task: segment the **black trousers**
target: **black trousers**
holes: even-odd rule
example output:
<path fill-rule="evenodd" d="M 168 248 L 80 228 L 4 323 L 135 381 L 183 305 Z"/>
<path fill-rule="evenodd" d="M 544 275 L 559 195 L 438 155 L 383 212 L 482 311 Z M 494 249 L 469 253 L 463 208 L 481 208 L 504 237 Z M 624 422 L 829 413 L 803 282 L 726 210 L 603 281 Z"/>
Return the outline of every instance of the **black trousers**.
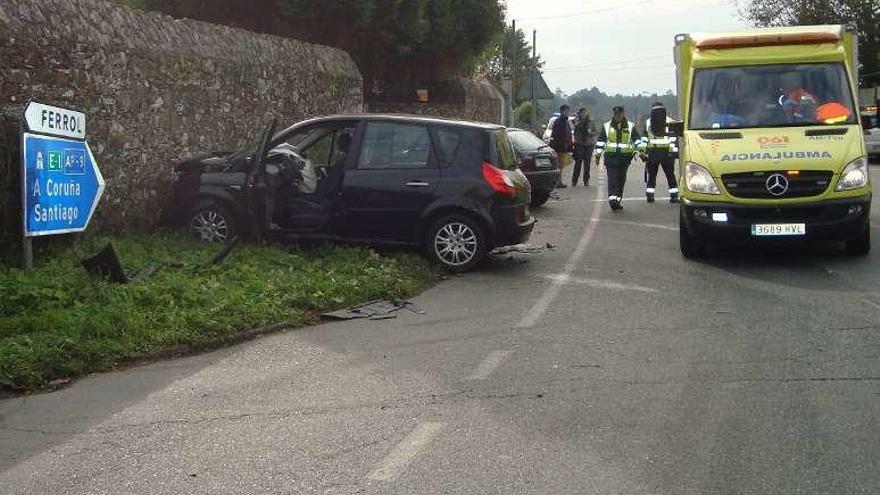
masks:
<path fill-rule="evenodd" d="M 648 151 L 645 169 L 646 179 L 646 191 L 653 194 L 655 191 L 658 172 L 661 166 L 665 174 L 670 193 L 677 193 L 677 183 L 674 170 L 675 160 L 672 154 L 666 151 Z"/>
<path fill-rule="evenodd" d="M 627 155 L 616 153 L 605 153 L 604 157 L 608 180 L 608 185 L 609 201 L 614 200 L 622 200 L 629 166 L 633 158 L 631 155 Z"/>
<path fill-rule="evenodd" d="M 591 172 L 590 168 L 594 146 L 575 144 L 574 159 L 574 165 L 572 179 L 572 185 L 576 184 L 581 174 L 581 171 L 583 167 L 583 180 L 585 185 L 589 183 Z"/>

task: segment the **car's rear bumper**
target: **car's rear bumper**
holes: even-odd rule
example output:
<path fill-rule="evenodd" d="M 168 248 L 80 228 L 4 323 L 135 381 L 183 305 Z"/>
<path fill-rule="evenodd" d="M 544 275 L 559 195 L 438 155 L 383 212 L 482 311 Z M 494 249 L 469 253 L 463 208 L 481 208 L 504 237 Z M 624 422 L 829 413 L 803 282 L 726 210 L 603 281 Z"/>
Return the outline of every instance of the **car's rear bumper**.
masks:
<path fill-rule="evenodd" d="M 491 213 L 494 224 L 494 231 L 492 235 L 492 243 L 494 247 L 499 247 L 520 244 L 524 243 L 528 241 L 534 228 L 536 222 L 535 218 L 531 216 L 528 205 L 522 204 L 505 205 L 497 204 L 492 207 Z"/>
<path fill-rule="evenodd" d="M 548 170 L 534 171 L 524 172 L 524 173 L 529 181 L 533 193 L 548 193 L 554 189 L 559 182 L 560 176 L 560 171 L 557 169 L 552 169 Z"/>
<path fill-rule="evenodd" d="M 727 242 L 796 239 L 836 241 L 848 240 L 864 233 L 870 219 L 871 194 L 861 197 L 796 205 L 778 206 L 756 206 L 725 203 L 694 202 L 686 200 L 682 202 L 682 218 L 690 234 L 696 238 L 712 242 Z M 806 235 L 787 237 L 756 237 L 752 235 L 752 225 L 757 224 L 793 224 L 805 224 Z M 728 221 L 713 220 L 713 214 L 726 214 Z"/>

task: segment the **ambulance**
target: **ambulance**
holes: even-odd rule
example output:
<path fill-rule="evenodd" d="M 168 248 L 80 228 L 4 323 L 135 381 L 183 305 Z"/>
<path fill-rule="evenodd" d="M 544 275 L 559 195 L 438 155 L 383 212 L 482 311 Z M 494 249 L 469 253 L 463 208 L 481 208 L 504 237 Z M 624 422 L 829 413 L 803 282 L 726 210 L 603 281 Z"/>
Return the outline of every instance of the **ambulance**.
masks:
<path fill-rule="evenodd" d="M 675 56 L 681 121 L 670 126 L 673 133 L 681 137 L 680 158 L 680 249 L 686 258 L 703 256 L 710 244 L 783 240 L 811 240 L 842 241 L 851 255 L 866 255 L 870 250 L 870 212 L 872 192 L 857 99 L 857 41 L 855 32 L 846 26 L 812 26 L 766 29 L 716 34 L 679 34 L 675 40 Z"/>

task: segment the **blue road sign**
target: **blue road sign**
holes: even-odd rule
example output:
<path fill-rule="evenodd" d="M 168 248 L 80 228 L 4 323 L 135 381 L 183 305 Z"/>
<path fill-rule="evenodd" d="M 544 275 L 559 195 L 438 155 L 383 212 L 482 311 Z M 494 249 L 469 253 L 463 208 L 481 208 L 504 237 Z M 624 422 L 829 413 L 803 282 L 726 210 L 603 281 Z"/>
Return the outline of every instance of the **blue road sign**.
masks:
<path fill-rule="evenodd" d="M 22 146 L 23 158 L 24 234 L 28 237 L 77 232 L 85 230 L 104 191 L 105 183 L 92 154 L 86 142 L 24 133 Z"/>

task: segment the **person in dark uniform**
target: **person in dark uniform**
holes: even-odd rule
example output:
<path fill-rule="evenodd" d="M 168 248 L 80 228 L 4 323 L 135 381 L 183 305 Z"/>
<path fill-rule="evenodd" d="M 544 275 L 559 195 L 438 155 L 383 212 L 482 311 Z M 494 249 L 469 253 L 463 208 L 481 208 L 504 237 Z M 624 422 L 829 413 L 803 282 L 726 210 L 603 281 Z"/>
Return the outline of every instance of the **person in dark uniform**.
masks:
<path fill-rule="evenodd" d="M 570 112 L 570 105 L 563 104 L 560 108 L 560 116 L 553 121 L 550 145 L 553 150 L 557 153 L 560 172 L 569 165 L 571 152 L 573 147 L 572 140 L 573 139 L 571 126 L 569 122 Z M 556 188 L 565 188 L 567 187 L 562 180 L 562 173 Z"/>
<path fill-rule="evenodd" d="M 666 177 L 671 203 L 677 203 L 679 191 L 674 171 L 674 166 L 677 153 L 677 139 L 669 135 L 668 124 L 673 121 L 668 116 L 665 106 L 659 102 L 655 102 L 652 108 L 651 115 L 646 124 L 645 153 L 646 194 L 648 203 L 653 203 L 655 199 L 655 191 L 658 172 L 661 166 Z"/>
<path fill-rule="evenodd" d="M 598 165 L 603 156 L 608 179 L 609 204 L 612 210 L 616 212 L 623 209 L 622 203 L 624 190 L 628 169 L 637 150 L 637 146 L 641 143 L 641 138 L 634 124 L 626 119 L 624 106 L 614 106 L 612 120 L 604 124 L 595 145 L 596 164 Z"/>
<path fill-rule="evenodd" d="M 583 166 L 583 182 L 584 186 L 589 186 L 591 161 L 596 137 L 596 130 L 586 108 L 580 108 L 574 123 L 574 165 L 571 185 L 576 187 L 581 171 Z"/>

